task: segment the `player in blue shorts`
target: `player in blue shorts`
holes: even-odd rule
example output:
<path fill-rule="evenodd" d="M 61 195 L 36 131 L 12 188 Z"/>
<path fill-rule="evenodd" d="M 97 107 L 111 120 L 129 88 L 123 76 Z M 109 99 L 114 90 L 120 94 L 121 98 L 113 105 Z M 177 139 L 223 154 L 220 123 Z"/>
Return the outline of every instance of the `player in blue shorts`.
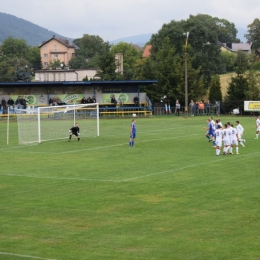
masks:
<path fill-rule="evenodd" d="M 137 120 L 133 119 L 132 120 L 130 131 L 130 138 L 129 145 L 130 147 L 134 147 L 134 143 L 136 136 L 136 121 Z"/>
<path fill-rule="evenodd" d="M 212 124 L 210 119 L 207 119 L 207 129 L 205 126 L 204 129 L 207 130 L 206 134 L 205 135 L 208 140 L 209 138 L 209 143 L 211 141 L 210 137 L 212 137 L 214 135 L 213 128 Z"/>

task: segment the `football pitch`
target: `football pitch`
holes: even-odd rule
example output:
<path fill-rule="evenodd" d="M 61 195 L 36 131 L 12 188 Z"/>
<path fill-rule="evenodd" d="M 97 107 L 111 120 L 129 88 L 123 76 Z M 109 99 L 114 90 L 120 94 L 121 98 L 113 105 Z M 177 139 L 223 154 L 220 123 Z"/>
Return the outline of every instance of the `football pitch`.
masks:
<path fill-rule="evenodd" d="M 255 117 L 221 116 L 221 123 L 229 121 L 235 125 L 235 120 L 239 120 L 245 130 L 246 148 L 239 147 L 239 155 L 216 156 L 211 143 L 205 138 L 206 116 L 185 118 L 172 116 L 156 116 L 152 118 L 136 118 L 137 136 L 134 148 L 128 147 L 131 119 L 100 119 L 100 137 L 84 138 L 79 143 L 75 137 L 69 143 L 67 139 L 32 145 L 18 145 L 17 122 L 10 122 L 10 143 L 6 146 L 6 121 L 0 120 L 0 259 L 9 260 L 38 259 L 47 260 L 74 260 L 157 259 L 175 259 L 179 260 L 194 259 L 204 260 L 215 259 L 239 259 L 243 260 L 260 259 L 260 162 L 260 139 L 255 141 Z M 63 130 L 68 134 L 68 129 Z"/>

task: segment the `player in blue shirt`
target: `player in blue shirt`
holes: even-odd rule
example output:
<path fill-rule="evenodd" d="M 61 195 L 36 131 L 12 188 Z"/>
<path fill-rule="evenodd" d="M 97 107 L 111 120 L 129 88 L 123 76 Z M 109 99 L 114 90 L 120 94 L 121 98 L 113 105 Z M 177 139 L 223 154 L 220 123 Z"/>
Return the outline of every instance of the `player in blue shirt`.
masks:
<path fill-rule="evenodd" d="M 130 138 L 129 145 L 130 147 L 134 147 L 134 143 L 136 136 L 136 121 L 137 120 L 133 119 L 132 120 L 130 131 Z"/>
<path fill-rule="evenodd" d="M 208 131 L 206 133 L 205 135 L 208 140 L 209 138 L 209 143 L 211 141 L 210 137 L 213 137 L 214 136 L 214 132 L 212 124 L 210 119 L 207 119 L 207 129 L 205 126 L 204 129 Z"/>

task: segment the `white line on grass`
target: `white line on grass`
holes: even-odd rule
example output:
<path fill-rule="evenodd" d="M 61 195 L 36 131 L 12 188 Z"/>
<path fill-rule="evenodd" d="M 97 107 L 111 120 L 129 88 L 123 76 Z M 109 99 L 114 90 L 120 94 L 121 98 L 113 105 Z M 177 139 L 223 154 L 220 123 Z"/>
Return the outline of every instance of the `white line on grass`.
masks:
<path fill-rule="evenodd" d="M 15 256 L 23 258 L 30 258 L 34 259 L 47 260 L 54 260 L 56 259 L 44 258 L 33 256 L 23 255 L 10 253 L 4 252 L 0 252 L 0 255 L 4 255 Z"/>
<path fill-rule="evenodd" d="M 205 162 L 197 164 L 190 165 L 179 168 L 176 168 L 161 172 L 153 173 L 139 176 L 132 178 L 120 180 L 107 180 L 78 178 L 66 178 L 52 177 L 34 176 L 11 174 L 0 174 L 0 176 L 5 176 L 22 177 L 29 178 L 48 179 L 64 180 L 83 181 L 89 181 L 104 182 L 108 182 L 119 183 L 131 181 L 152 176 L 165 174 L 182 170 L 188 169 L 193 167 L 197 167 L 203 165 L 210 164 L 221 161 L 226 160 L 230 160 L 231 158 L 229 159 L 226 157 L 239 158 L 248 156 L 259 155 L 260 152 L 254 152 L 256 153 L 244 154 L 246 155 L 232 156 L 228 156 L 217 160 Z"/>
<path fill-rule="evenodd" d="M 92 179 L 90 178 L 74 178 L 68 177 L 70 178 L 62 177 L 55 177 L 47 176 L 49 177 L 39 176 L 27 175 L 11 174 L 0 174 L 0 176 L 4 176 L 19 177 L 31 178 L 40 179 L 50 179 L 61 180 L 65 180 L 82 181 L 89 181 L 106 182 L 111 182 L 118 183 L 123 181 L 109 180 Z"/>
<path fill-rule="evenodd" d="M 151 176 L 164 174 L 177 171 L 188 169 L 194 167 L 196 167 L 207 164 L 211 164 L 217 162 L 225 160 L 227 160 L 227 157 L 220 159 L 197 164 L 186 166 L 180 168 L 176 168 L 169 170 L 161 172 L 154 173 L 145 175 L 139 176 L 133 178 L 121 180 L 120 182 L 125 182 L 134 180 L 142 178 L 149 177 Z M 243 157 L 248 156 L 257 155 L 260 153 L 258 152 L 254 152 L 256 153 L 252 153 L 244 155 L 240 155 L 239 157 Z M 238 156 L 232 156 L 234 158 Z M 230 154 L 229 157 L 231 157 Z"/>
<path fill-rule="evenodd" d="M 23 153 L 46 154 L 56 154 L 54 155 L 61 154 L 76 153 L 84 151 L 90 151 L 95 150 L 108 148 L 121 146 L 128 145 L 128 143 L 120 143 L 122 144 L 117 144 L 105 146 L 88 148 L 82 149 L 65 151 L 55 152 L 46 152 L 30 151 L 24 150 Z M 165 140 L 174 139 L 178 138 L 196 136 L 201 134 L 193 134 L 191 135 L 177 136 L 162 138 L 152 139 L 136 142 L 136 144 L 139 143 L 143 143 L 147 142 Z M 5 152 L 12 152 L 11 150 L 7 151 L 5 149 Z M 17 148 L 19 147 L 14 147 Z M 1 148 L 0 150 L 1 152 Z"/>

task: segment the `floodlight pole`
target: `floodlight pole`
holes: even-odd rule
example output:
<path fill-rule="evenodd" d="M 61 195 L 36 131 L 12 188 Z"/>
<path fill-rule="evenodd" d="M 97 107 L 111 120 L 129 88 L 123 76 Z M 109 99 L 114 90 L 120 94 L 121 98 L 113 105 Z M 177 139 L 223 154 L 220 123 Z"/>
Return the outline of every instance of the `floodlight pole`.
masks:
<path fill-rule="evenodd" d="M 187 63 L 187 48 L 188 42 L 189 32 L 184 33 L 185 37 L 186 35 L 185 50 L 185 111 L 184 109 L 185 113 L 185 116 L 188 116 L 188 80 Z"/>

